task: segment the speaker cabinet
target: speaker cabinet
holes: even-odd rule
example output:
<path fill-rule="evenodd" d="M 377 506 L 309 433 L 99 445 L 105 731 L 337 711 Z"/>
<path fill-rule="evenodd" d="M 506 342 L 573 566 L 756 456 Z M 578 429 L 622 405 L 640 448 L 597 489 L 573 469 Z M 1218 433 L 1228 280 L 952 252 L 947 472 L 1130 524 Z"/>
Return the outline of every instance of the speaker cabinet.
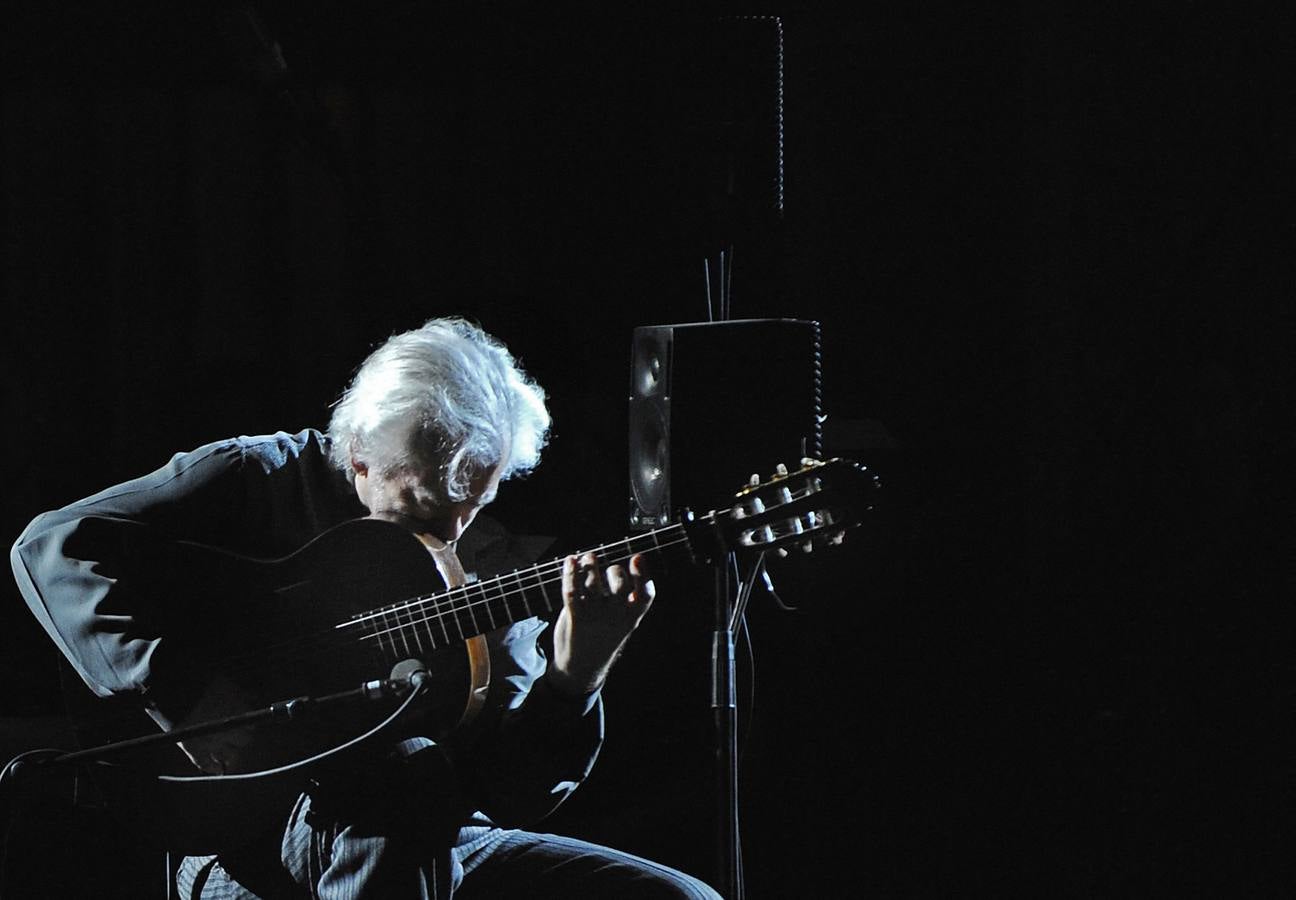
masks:
<path fill-rule="evenodd" d="M 779 462 L 794 468 L 802 457 L 822 457 L 820 334 L 818 322 L 786 319 L 752 319 L 717 322 L 639 326 L 633 331 L 629 409 L 630 527 L 648 529 L 676 522 L 685 508 L 700 512 L 725 506 L 755 472 L 767 478 Z"/>

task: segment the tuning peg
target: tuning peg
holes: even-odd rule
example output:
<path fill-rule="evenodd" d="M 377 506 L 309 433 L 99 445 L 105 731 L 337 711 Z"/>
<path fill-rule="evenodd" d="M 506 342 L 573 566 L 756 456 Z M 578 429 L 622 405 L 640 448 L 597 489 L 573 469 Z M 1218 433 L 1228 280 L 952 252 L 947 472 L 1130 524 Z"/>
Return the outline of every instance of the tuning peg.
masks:
<path fill-rule="evenodd" d="M 787 558 L 789 554 L 786 548 L 781 547 L 776 549 L 776 553 L 779 558 Z"/>
<path fill-rule="evenodd" d="M 758 473 L 753 473 L 749 479 L 748 485 L 754 487 L 760 485 L 761 479 Z"/>
<path fill-rule="evenodd" d="M 844 542 L 845 536 L 845 530 L 839 530 L 830 535 L 828 539 L 830 544 L 834 546 L 839 546 Z"/>
<path fill-rule="evenodd" d="M 788 469 L 786 465 L 782 463 L 778 463 L 776 467 L 776 477 L 782 477 L 788 475 Z"/>

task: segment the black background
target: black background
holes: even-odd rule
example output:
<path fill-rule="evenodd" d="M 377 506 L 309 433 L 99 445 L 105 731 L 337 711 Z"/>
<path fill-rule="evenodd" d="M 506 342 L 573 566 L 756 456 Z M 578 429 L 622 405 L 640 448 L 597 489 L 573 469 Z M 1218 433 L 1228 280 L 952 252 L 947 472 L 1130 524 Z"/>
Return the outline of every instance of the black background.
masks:
<path fill-rule="evenodd" d="M 555 437 L 541 470 L 504 491 L 497 513 L 521 529 L 592 544 L 626 531 L 626 387 L 633 326 L 706 319 L 703 259 L 734 246 L 732 316 L 813 318 L 823 325 L 828 450 L 878 462 L 894 500 L 881 522 L 834 553 L 789 560 L 773 573 L 787 613 L 758 592 L 750 615 L 755 677 L 743 647 L 743 831 L 749 896 L 1209 896 L 1290 892 L 1293 369 L 1290 34 L 1280 14 L 1242 16 L 1199 4 L 904 4 L 831 13 L 811 5 L 610 15 L 560 3 L 456 13 L 415 4 L 256 4 L 291 76 L 281 91 L 243 7 L 26 5 L 7 13 L 3 131 L 6 534 L 14 538 L 32 515 L 158 465 L 173 452 L 231 434 L 319 426 L 354 365 L 380 340 L 434 315 L 466 314 L 506 340 L 553 397 Z M 548 824 L 715 877 L 706 579 L 675 571 L 607 689 L 610 737 L 596 775 Z M 161 862 L 112 829 L 68 820 L 52 798 L 17 830 L 26 851 L 9 865 L 54 892 L 89 872 L 101 897 L 160 891 Z M 13 587 L 1 614 L 5 758 L 59 735 L 58 664 Z M 716 19 L 728 13 L 779 15 L 784 54 L 782 210 L 774 190 L 773 19 Z"/>

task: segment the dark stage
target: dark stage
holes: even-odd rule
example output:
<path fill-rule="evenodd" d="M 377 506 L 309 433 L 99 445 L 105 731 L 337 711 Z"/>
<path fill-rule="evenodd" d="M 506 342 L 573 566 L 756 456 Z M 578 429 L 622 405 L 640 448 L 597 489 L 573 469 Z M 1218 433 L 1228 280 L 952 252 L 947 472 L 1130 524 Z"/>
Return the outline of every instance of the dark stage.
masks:
<path fill-rule="evenodd" d="M 466 315 L 506 341 L 551 396 L 555 431 L 540 469 L 503 489 L 491 515 L 564 551 L 628 534 L 630 349 L 635 327 L 707 320 L 708 279 L 725 251 L 730 317 L 806 319 L 821 326 L 823 453 L 866 461 L 885 480 L 884 506 L 840 546 L 770 565 L 780 604 L 758 587 L 738 654 L 741 829 L 747 897 L 1278 897 L 1292 894 L 1292 467 L 1296 462 L 1291 30 L 1278 12 L 1251 17 L 1192 4 L 889 5 L 833 13 L 810 4 L 610 15 L 560 3 L 468 14 L 418 5 L 269 2 L 186 11 L 187 4 L 18 4 L 6 15 L 2 123 L 6 404 L 4 527 L 10 543 L 33 516 L 159 466 L 174 453 L 223 437 L 322 426 L 351 371 L 378 341 L 436 315 Z M 710 696 L 711 575 L 683 566 L 659 578 L 660 597 L 606 687 L 608 739 L 592 778 L 543 827 L 617 845 L 716 881 L 717 796 Z M 163 858 L 54 784 L 16 818 L 6 868 L 16 896 L 162 897 Z M 11 583 L 0 606 L 2 758 L 66 740 L 58 656 Z M 771 420 L 742 388 L 770 359 L 729 344 L 731 392 L 753 406 L 749 433 L 674 435 L 674 441 L 733 441 L 734 481 L 715 486 L 721 499 L 777 464 L 762 444 Z"/>

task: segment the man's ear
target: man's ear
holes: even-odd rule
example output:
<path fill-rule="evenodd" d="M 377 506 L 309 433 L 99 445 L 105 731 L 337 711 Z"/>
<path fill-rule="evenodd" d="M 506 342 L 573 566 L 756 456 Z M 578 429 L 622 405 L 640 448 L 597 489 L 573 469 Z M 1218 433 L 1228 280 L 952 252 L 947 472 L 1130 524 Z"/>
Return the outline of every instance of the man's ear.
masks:
<path fill-rule="evenodd" d="M 362 476 L 367 476 L 368 472 L 368 468 L 367 464 L 359 460 L 353 456 L 350 460 L 350 464 L 354 474 Z"/>

